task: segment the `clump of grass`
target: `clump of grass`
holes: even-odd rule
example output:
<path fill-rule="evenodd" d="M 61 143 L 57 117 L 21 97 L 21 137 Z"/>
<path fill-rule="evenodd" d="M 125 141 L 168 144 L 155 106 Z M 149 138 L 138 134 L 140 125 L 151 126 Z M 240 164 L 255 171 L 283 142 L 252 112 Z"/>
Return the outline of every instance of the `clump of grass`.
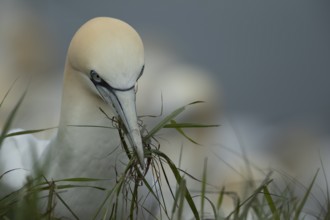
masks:
<path fill-rule="evenodd" d="M 121 202 L 120 197 L 126 195 L 126 202 L 129 209 L 129 219 L 136 219 L 139 212 L 144 211 L 154 218 L 175 219 L 185 219 L 184 206 L 188 205 L 195 219 L 216 219 L 223 220 L 260 219 L 278 220 L 285 219 L 295 220 L 308 218 L 304 209 L 307 200 L 312 197 L 311 193 L 318 171 L 314 176 L 303 197 L 298 199 L 294 194 L 294 188 L 287 187 L 277 190 L 276 183 L 272 178 L 272 172 L 265 176 L 263 181 L 258 184 L 243 197 L 236 192 L 227 191 L 225 187 L 212 192 L 218 196 L 215 202 L 208 197 L 207 184 L 207 159 L 205 159 L 202 179 L 198 180 L 179 168 L 166 154 L 161 151 L 161 147 L 156 138 L 156 134 L 163 129 L 174 129 L 191 142 L 197 143 L 184 132 L 184 128 L 196 128 L 215 127 L 215 125 L 207 125 L 177 122 L 175 118 L 189 106 L 201 103 L 202 102 L 194 102 L 180 108 L 168 115 L 149 131 L 145 127 L 142 122 L 140 126 L 143 131 L 143 142 L 145 150 L 146 168 L 143 172 L 139 167 L 137 158 L 134 153 L 130 151 L 125 140 L 125 131 L 119 119 L 111 118 L 117 127 L 123 148 L 130 159 L 123 173 L 117 177 L 117 184 L 110 190 L 86 183 L 101 181 L 101 179 L 75 177 L 58 180 L 49 180 L 42 176 L 42 167 L 36 178 L 30 178 L 22 188 L 8 193 L 0 199 L 0 219 L 6 220 L 15 219 L 59 219 L 54 213 L 59 202 L 69 210 L 73 219 L 79 219 L 62 197 L 60 192 L 74 188 L 86 188 L 103 191 L 106 197 L 96 211 L 93 219 L 116 219 L 120 208 L 117 204 Z M 5 138 L 43 131 L 47 129 L 32 130 L 14 133 L 8 133 L 12 121 L 24 97 L 24 94 L 9 116 L 0 136 L 0 150 Z M 146 187 L 150 193 L 149 195 L 157 201 L 157 206 L 165 215 L 160 215 L 144 206 L 139 196 L 139 187 Z M 187 177 L 201 183 L 201 191 L 194 195 L 187 186 Z M 233 209 L 228 215 L 223 215 L 223 205 L 226 198 L 232 199 Z M 173 205 L 166 204 L 164 197 L 164 191 L 163 187 L 168 187 L 173 199 Z M 329 201 L 324 215 L 317 214 L 315 219 L 329 219 Z M 175 178 L 176 184 L 176 190 L 172 191 L 168 169 Z M 40 199 L 47 199 L 45 211 L 38 206 Z M 207 204 L 211 206 L 212 213 L 207 215 L 204 211 Z M 154 182 L 150 182 L 146 177 L 148 173 L 153 175 Z M 16 170 L 10 170 L 0 175 L 0 185 L 2 177 Z M 195 201 L 196 197 L 200 199 L 201 205 L 197 207 Z M 245 187 L 251 189 L 251 184 L 247 182 Z"/>

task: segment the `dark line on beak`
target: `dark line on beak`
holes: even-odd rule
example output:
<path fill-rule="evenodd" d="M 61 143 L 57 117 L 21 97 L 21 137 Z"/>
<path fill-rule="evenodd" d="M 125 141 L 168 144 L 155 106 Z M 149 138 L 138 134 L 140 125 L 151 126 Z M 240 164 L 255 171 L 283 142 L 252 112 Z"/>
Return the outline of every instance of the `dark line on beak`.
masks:
<path fill-rule="evenodd" d="M 114 108 L 116 112 L 117 111 L 118 116 L 121 118 L 121 113 L 120 115 L 119 113 L 119 110 L 124 113 L 124 111 L 122 105 L 122 104 L 119 99 L 115 91 L 119 91 L 121 92 L 125 91 L 129 91 L 135 88 L 134 87 L 134 86 L 127 89 L 114 89 L 113 87 L 109 86 L 107 86 L 106 89 L 115 97 L 116 101 L 118 104 L 120 108 L 120 109 L 117 110 L 115 106 Z M 128 132 L 129 132 L 128 124 L 127 124 L 128 122 L 125 114 L 122 115 L 123 117 L 125 117 L 120 120 L 124 120 L 124 127 L 127 133 Z M 97 89 L 97 86 L 101 86 L 104 87 L 101 83 L 97 83 L 96 86 Z M 103 97 L 103 95 L 99 90 L 99 93 L 103 98 L 105 101 L 105 97 Z M 104 83 L 105 85 L 109 85 L 105 82 Z"/>

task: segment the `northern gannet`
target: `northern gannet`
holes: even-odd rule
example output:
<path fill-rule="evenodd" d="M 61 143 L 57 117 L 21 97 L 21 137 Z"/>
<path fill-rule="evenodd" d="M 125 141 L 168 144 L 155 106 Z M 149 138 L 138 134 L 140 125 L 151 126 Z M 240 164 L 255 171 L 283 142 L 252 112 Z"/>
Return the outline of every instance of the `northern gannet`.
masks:
<path fill-rule="evenodd" d="M 58 133 L 43 156 L 46 169 L 46 177 L 49 181 L 77 177 L 104 179 L 104 181 L 95 181 L 90 185 L 112 189 L 126 165 L 128 158 L 120 145 L 121 141 L 117 129 L 113 128 L 113 122 L 109 118 L 118 115 L 127 131 L 126 137 L 132 149 L 137 155 L 136 163 L 143 169 L 144 165 L 144 151 L 136 113 L 135 98 L 136 93 L 135 88 L 137 81 L 143 73 L 144 65 L 144 49 L 142 41 L 136 31 L 125 22 L 113 18 L 100 17 L 89 20 L 75 34 L 69 46 L 65 68 L 63 88 L 62 103 Z M 80 219 L 91 219 L 106 196 L 106 192 L 88 188 L 73 188 L 62 194 L 64 200 Z M 57 200 L 58 207 L 54 208 L 57 215 L 71 217 L 70 212 Z M 122 219 L 129 213 L 121 203 L 117 205 L 124 207 L 124 216 L 116 219 Z M 61 211 L 56 212 L 56 208 Z M 112 207 L 108 204 L 107 208 Z"/>

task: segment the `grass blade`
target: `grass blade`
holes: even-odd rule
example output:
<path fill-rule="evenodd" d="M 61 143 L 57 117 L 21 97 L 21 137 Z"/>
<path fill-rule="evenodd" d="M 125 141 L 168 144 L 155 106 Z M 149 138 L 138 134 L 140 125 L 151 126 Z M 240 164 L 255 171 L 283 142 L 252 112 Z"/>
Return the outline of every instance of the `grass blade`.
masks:
<path fill-rule="evenodd" d="M 22 135 L 31 134 L 45 131 L 57 128 L 58 127 L 49 127 L 51 128 L 39 129 L 31 130 L 27 130 L 16 132 L 9 133 L 5 135 L 5 138 L 8 138 L 9 137 Z"/>
<path fill-rule="evenodd" d="M 6 138 L 6 134 L 7 134 L 10 128 L 12 122 L 18 110 L 24 99 L 27 92 L 25 91 L 11 112 L 7 120 L 6 121 L 1 133 L 0 138 L 0 150 L 2 145 L 2 144 L 5 138 Z"/>
<path fill-rule="evenodd" d="M 204 197 L 209 203 L 211 206 L 213 211 L 213 215 L 214 219 L 218 219 L 218 216 L 217 212 L 216 207 L 212 201 L 212 200 L 207 197 Z M 204 218 L 204 219 L 209 219 L 207 217 L 205 218 L 205 215 Z"/>
<path fill-rule="evenodd" d="M 310 193 L 315 181 L 319 171 L 319 168 L 313 178 L 313 179 L 306 192 L 302 200 L 298 206 L 295 212 L 295 215 L 294 220 L 298 220 L 304 206 Z"/>
<path fill-rule="evenodd" d="M 174 124 L 170 123 L 172 124 L 167 124 L 163 127 L 166 128 L 205 128 L 218 127 L 221 125 L 211 125 L 195 123 L 176 123 Z"/>
<path fill-rule="evenodd" d="M 273 215 L 273 219 L 276 220 L 280 220 L 279 212 L 278 211 L 273 200 L 266 184 L 263 189 L 265 198 L 271 211 Z"/>
<path fill-rule="evenodd" d="M 182 216 L 184 204 L 184 199 L 187 192 L 186 181 L 183 177 L 181 180 L 181 182 L 178 189 L 179 201 L 179 205 L 177 214 L 178 218 L 176 219 L 182 219 Z M 177 204 L 176 201 L 175 204 Z"/>
<path fill-rule="evenodd" d="M 150 150 L 156 155 L 157 155 L 165 159 L 166 160 L 174 175 L 178 184 L 181 184 L 183 180 L 177 168 L 173 162 L 172 162 L 168 156 L 158 150 L 152 150 L 154 149 Z M 199 220 L 200 218 L 197 209 L 191 196 L 191 195 L 186 187 L 186 185 L 183 185 L 185 194 L 184 195 L 193 213 L 196 220 Z"/>
<path fill-rule="evenodd" d="M 206 187 L 207 171 L 207 159 L 206 157 L 204 161 L 203 176 L 202 181 L 201 198 L 201 212 L 200 210 L 201 215 L 201 219 L 205 218 L 204 217 L 204 209 L 205 197 L 206 199 L 205 195 Z"/>
<path fill-rule="evenodd" d="M 169 122 L 185 110 L 186 108 L 187 107 L 194 104 L 203 103 L 202 101 L 195 101 L 197 102 L 193 102 L 186 105 L 177 109 L 167 116 L 151 130 L 147 135 L 143 137 L 143 140 L 144 142 L 148 140 L 152 137 L 161 129 Z"/>
<path fill-rule="evenodd" d="M 0 104 L 0 109 L 3 104 L 5 100 L 9 94 L 10 92 L 13 88 L 16 82 L 20 77 L 19 75 L 13 82 L 10 86 L 6 93 L 5 94 Z"/>
<path fill-rule="evenodd" d="M 0 175 L 0 180 L 7 174 L 14 171 L 19 170 L 25 170 L 22 168 L 16 168 L 8 170 Z"/>
<path fill-rule="evenodd" d="M 79 220 L 79 218 L 73 211 L 67 203 L 63 200 L 59 194 L 55 192 L 56 197 L 57 197 L 68 210 L 73 216 L 76 220 Z"/>
<path fill-rule="evenodd" d="M 89 178 L 80 177 L 78 178 L 72 178 L 62 179 L 54 181 L 55 182 L 86 182 L 99 181 L 103 181 L 108 180 L 110 179 L 105 179 Z"/>
<path fill-rule="evenodd" d="M 217 201 L 217 207 L 216 207 L 218 211 L 220 209 L 222 205 L 223 199 L 225 192 L 225 187 L 222 187 L 221 191 L 220 191 L 218 200 Z"/>
<path fill-rule="evenodd" d="M 184 131 L 179 127 L 174 127 L 179 133 L 191 142 L 197 145 L 201 145 L 195 141 L 184 133 Z M 171 124 L 175 125 L 177 123 L 173 120 L 171 120 Z"/>

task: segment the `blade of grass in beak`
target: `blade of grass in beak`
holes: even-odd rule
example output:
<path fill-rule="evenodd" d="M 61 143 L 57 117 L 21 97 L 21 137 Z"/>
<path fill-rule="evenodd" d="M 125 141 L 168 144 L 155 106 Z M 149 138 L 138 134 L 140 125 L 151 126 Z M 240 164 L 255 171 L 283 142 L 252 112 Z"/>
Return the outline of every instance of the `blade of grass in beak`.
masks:
<path fill-rule="evenodd" d="M 179 133 L 191 142 L 197 145 L 201 145 L 195 141 L 187 135 L 185 134 L 183 130 L 179 127 L 173 126 Z M 175 120 L 171 120 L 171 124 L 173 125 L 177 125 L 176 124 Z"/>
<path fill-rule="evenodd" d="M 152 187 L 144 177 L 143 176 L 142 180 L 148 190 L 148 191 L 157 201 L 161 206 L 161 201 L 160 201 L 158 196 L 156 195 Z"/>
<path fill-rule="evenodd" d="M 135 183 L 134 188 L 134 190 L 132 194 L 133 195 L 130 206 L 130 219 L 133 220 L 134 218 L 134 212 L 137 211 L 138 203 L 138 194 L 137 196 L 138 192 L 138 185 L 139 184 Z"/>
<path fill-rule="evenodd" d="M 178 123 L 174 120 L 172 119 L 169 124 L 164 125 L 163 129 L 164 128 L 172 128 L 176 129 L 179 133 L 191 142 L 197 145 L 201 145 L 200 144 L 188 136 L 182 129 L 183 128 L 204 128 L 213 127 L 217 127 L 220 125 L 206 125 L 191 123 Z"/>
<path fill-rule="evenodd" d="M 187 107 L 194 104 L 203 103 L 202 101 L 195 101 L 197 102 L 193 102 L 186 105 L 177 109 L 170 114 L 166 117 L 151 130 L 147 135 L 143 137 L 143 140 L 144 142 L 149 140 L 152 137 L 161 129 L 169 122 L 185 110 L 186 108 Z"/>

